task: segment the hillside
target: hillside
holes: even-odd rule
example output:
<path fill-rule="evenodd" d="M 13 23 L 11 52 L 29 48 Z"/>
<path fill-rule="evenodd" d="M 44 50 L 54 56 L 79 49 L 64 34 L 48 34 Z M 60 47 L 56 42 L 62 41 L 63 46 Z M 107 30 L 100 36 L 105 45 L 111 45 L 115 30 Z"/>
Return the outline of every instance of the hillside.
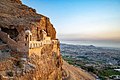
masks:
<path fill-rule="evenodd" d="M 64 76 L 63 80 L 94 80 L 96 79 L 87 72 L 86 71 L 79 68 L 72 66 L 74 65 L 69 65 L 67 62 L 63 61 L 63 66 L 62 66 L 64 73 L 63 71 L 65 78 Z"/>
<path fill-rule="evenodd" d="M 94 78 L 86 72 L 78 68 L 76 68 L 63 61 L 62 57 L 60 53 L 60 43 L 58 39 L 56 39 L 56 33 L 55 29 L 51 23 L 50 22 L 49 18 L 40 14 L 36 13 L 36 10 L 29 7 L 23 4 L 22 3 L 20 0 L 1 0 L 0 3 L 0 80 L 11 80 L 9 79 L 16 80 L 63 80 L 81 80 L 79 79 L 86 80 L 94 80 Z"/>

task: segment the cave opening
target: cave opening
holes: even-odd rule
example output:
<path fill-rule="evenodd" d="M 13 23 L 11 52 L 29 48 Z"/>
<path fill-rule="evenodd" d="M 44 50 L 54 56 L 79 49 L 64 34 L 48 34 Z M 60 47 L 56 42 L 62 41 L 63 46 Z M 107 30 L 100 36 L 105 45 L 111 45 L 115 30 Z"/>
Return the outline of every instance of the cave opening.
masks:
<path fill-rule="evenodd" d="M 16 40 L 16 38 L 18 35 L 19 34 L 16 28 L 12 29 L 5 28 L 1 27 L 1 31 L 2 31 L 8 34 L 10 37 L 11 38 L 15 40 Z"/>

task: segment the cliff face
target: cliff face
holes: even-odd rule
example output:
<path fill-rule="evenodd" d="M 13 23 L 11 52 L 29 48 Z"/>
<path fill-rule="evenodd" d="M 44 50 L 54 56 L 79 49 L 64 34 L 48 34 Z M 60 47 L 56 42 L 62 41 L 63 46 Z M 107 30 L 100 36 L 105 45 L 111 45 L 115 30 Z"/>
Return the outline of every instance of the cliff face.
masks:
<path fill-rule="evenodd" d="M 13 79 L 18 80 L 31 80 L 29 79 L 34 80 L 61 80 L 62 78 L 62 60 L 61 56 L 58 56 L 56 52 L 53 52 L 53 45 L 45 45 L 42 49 L 42 54 L 43 55 L 39 56 L 35 54 L 32 54 L 27 61 L 27 64 L 25 64 L 26 66 L 29 65 L 26 70 L 27 71 L 23 71 L 23 73 L 17 73 L 18 76 L 14 76 L 16 77 Z M 20 75 L 22 76 L 19 76 Z"/>

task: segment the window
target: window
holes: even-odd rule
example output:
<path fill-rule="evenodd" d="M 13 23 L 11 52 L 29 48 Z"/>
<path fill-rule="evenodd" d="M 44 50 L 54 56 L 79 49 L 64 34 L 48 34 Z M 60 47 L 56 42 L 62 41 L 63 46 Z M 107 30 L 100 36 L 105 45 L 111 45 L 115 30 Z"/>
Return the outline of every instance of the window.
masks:
<path fill-rule="evenodd" d="M 31 38 L 32 38 L 30 34 L 30 40 L 31 42 Z"/>
<path fill-rule="evenodd" d="M 28 41 L 28 35 L 25 36 L 26 41 Z"/>

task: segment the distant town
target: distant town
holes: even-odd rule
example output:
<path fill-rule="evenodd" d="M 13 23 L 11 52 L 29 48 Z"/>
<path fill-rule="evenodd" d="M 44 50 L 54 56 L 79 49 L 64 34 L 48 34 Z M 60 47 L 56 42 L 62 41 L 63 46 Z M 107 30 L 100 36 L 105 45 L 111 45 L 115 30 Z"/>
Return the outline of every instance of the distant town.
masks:
<path fill-rule="evenodd" d="M 97 75 L 96 78 L 99 77 L 100 79 L 101 80 L 112 79 L 112 80 L 116 79 L 120 79 L 120 50 L 119 48 L 115 48 L 101 47 L 96 47 L 92 45 L 87 46 L 83 45 L 79 45 L 65 44 L 61 44 L 61 51 L 63 58 L 71 64 L 79 67 L 84 69 Z"/>

